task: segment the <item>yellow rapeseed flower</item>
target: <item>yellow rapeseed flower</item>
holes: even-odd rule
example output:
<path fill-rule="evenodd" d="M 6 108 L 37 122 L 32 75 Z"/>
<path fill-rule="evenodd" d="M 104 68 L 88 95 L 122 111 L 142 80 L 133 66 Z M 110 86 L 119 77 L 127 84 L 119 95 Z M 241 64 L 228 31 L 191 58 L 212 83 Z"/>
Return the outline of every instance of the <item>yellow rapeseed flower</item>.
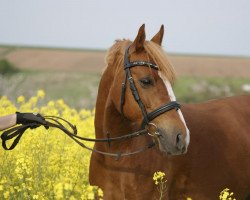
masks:
<path fill-rule="evenodd" d="M 37 97 L 41 98 L 42 100 L 45 96 L 45 94 L 44 90 L 38 90 L 37 93 Z"/>
<path fill-rule="evenodd" d="M 72 194 L 69 199 L 70 200 L 77 200 Z"/>
<path fill-rule="evenodd" d="M 102 189 L 99 188 L 98 191 L 98 197 L 103 197 L 103 193 Z"/>
<path fill-rule="evenodd" d="M 32 198 L 35 199 L 39 199 L 39 195 L 33 195 Z"/>
<path fill-rule="evenodd" d="M 153 180 L 154 180 L 156 185 L 160 184 L 158 183 L 164 180 L 163 179 L 165 178 L 165 173 L 160 171 L 156 172 L 155 172 L 153 176 Z"/>
<path fill-rule="evenodd" d="M 102 196 L 101 190 L 96 187 L 90 186 L 88 180 L 88 172 L 91 152 L 83 149 L 69 138 L 65 134 L 59 130 L 51 127 L 47 130 L 42 126 L 35 129 L 27 129 L 19 143 L 13 151 L 6 151 L 0 150 L 1 159 L 0 160 L 0 171 L 2 174 L 0 181 L 0 199 L 63 199 L 67 200 L 80 199 L 92 199 L 96 196 Z M 5 115 L 13 113 L 17 110 L 21 112 L 36 112 L 45 115 L 54 115 L 59 116 L 71 122 L 76 125 L 80 136 L 94 138 L 94 112 L 89 110 L 80 111 L 73 109 L 62 100 L 54 101 L 50 101 L 47 105 L 44 103 L 38 104 L 39 101 L 45 101 L 41 99 L 44 96 L 42 91 L 38 91 L 35 96 L 26 101 L 24 96 L 17 98 L 16 102 L 12 102 L 5 96 L 0 97 L 0 114 Z M 93 147 L 94 143 L 86 142 L 86 145 Z M 9 173 L 9 169 L 13 169 L 13 173 Z"/>
<path fill-rule="evenodd" d="M 69 191 L 70 191 L 74 188 L 73 187 L 71 184 L 67 183 L 65 183 L 64 186 L 64 190 Z"/>
<path fill-rule="evenodd" d="M 88 197 L 88 200 L 94 200 L 95 198 L 94 194 L 93 193 L 89 193 L 87 197 Z"/>
<path fill-rule="evenodd" d="M 166 176 L 165 178 L 166 174 L 164 172 L 158 171 L 154 173 L 153 178 L 155 185 L 157 185 L 157 188 L 159 192 L 159 200 L 165 199 L 167 186 L 166 181 L 167 183 Z"/>
<path fill-rule="evenodd" d="M 221 200 L 237 200 L 233 197 L 234 193 L 232 191 L 231 193 L 229 188 L 226 188 L 220 193 L 219 198 Z"/>
<path fill-rule="evenodd" d="M 21 96 L 18 97 L 17 100 L 18 103 L 24 103 L 25 101 L 25 97 L 21 95 Z"/>
<path fill-rule="evenodd" d="M 5 193 L 3 195 L 5 199 L 9 199 L 9 191 L 5 191 L 7 192 L 3 192 Z"/>
<path fill-rule="evenodd" d="M 48 104 L 49 107 L 54 107 L 55 106 L 55 102 L 53 101 L 49 101 Z"/>

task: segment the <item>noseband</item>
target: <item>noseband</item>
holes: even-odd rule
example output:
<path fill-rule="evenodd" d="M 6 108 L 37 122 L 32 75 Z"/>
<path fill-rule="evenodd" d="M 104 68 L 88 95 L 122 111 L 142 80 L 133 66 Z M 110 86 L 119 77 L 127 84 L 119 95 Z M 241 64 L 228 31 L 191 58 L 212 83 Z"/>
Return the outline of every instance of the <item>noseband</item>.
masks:
<path fill-rule="evenodd" d="M 131 46 L 128 46 L 125 52 L 124 59 L 125 80 L 122 84 L 121 96 L 120 107 L 121 112 L 123 115 L 123 109 L 125 102 L 125 98 L 126 84 L 128 80 L 130 88 L 130 89 L 135 100 L 139 106 L 141 110 L 143 117 L 142 123 L 141 124 L 141 128 L 143 128 L 147 125 L 154 119 L 158 116 L 173 109 L 174 109 L 178 110 L 181 106 L 178 102 L 174 101 L 168 102 L 170 103 L 165 104 L 160 107 L 149 113 L 147 111 L 140 97 L 133 78 L 131 73 L 130 68 L 140 66 L 149 67 L 155 70 L 159 70 L 158 66 L 152 63 L 145 61 L 136 61 L 130 62 L 129 57 L 129 47 Z"/>

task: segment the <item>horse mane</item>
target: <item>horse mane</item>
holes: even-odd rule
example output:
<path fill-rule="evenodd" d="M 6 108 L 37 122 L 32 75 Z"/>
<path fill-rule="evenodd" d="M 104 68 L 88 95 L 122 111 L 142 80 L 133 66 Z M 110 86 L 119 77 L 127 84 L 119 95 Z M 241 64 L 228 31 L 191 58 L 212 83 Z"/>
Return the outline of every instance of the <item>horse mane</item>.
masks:
<path fill-rule="evenodd" d="M 144 46 L 145 50 L 150 58 L 154 61 L 154 63 L 158 66 L 161 73 L 171 84 L 173 84 L 176 78 L 175 72 L 174 69 L 169 61 L 167 56 L 165 52 L 162 48 L 162 47 L 155 43 L 151 41 L 145 41 Z M 105 66 L 104 70 L 109 66 L 114 66 L 112 65 L 118 66 L 123 65 L 124 59 L 124 55 L 126 47 L 132 43 L 130 40 L 126 40 L 125 39 L 121 40 L 116 40 L 114 45 L 112 45 L 110 49 L 108 51 L 105 58 L 105 62 L 106 68 Z M 115 71 L 119 70 L 120 69 L 115 69 Z"/>

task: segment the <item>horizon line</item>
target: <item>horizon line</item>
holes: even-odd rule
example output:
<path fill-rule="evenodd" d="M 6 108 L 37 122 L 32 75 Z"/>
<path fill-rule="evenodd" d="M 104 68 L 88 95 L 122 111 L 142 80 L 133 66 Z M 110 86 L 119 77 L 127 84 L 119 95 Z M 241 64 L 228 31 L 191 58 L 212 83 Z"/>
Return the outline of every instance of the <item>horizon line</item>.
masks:
<path fill-rule="evenodd" d="M 13 50 L 16 49 L 28 49 L 47 50 L 52 50 L 71 51 L 81 51 L 100 52 L 106 52 L 109 48 L 106 49 L 102 48 L 90 48 L 72 47 L 63 47 L 55 46 L 37 45 L 28 45 L 20 44 L 22 45 L 16 44 L 4 44 L 0 43 L 0 48 L 13 48 Z M 250 59 L 250 56 L 244 55 L 239 55 L 221 54 L 205 54 L 193 53 L 175 52 L 167 52 L 167 55 L 174 56 L 187 56 L 196 57 L 216 57 L 235 58 Z"/>

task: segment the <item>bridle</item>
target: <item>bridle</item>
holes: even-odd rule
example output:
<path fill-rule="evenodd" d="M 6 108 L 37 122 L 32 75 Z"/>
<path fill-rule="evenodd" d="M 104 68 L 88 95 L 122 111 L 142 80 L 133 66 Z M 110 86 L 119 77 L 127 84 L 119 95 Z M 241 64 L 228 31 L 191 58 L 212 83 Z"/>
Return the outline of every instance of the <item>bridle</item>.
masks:
<path fill-rule="evenodd" d="M 121 112 L 124 116 L 123 108 L 125 103 L 125 98 L 126 84 L 128 80 L 130 88 L 130 89 L 135 100 L 139 106 L 141 110 L 143 117 L 143 119 L 141 123 L 141 128 L 143 129 L 147 125 L 151 125 L 153 124 L 156 128 L 158 127 L 154 124 L 150 122 L 160 115 L 173 109 L 179 110 L 178 109 L 180 108 L 180 104 L 176 101 L 172 101 L 163 105 L 160 107 L 149 113 L 147 113 L 147 111 L 140 97 L 133 78 L 130 70 L 133 66 L 134 67 L 140 66 L 149 67 L 155 70 L 159 70 L 158 66 L 152 63 L 145 61 L 136 61 L 130 62 L 129 57 L 129 50 L 130 46 L 128 46 L 125 51 L 124 57 L 124 61 L 125 79 L 123 83 L 122 84 L 121 96 L 120 107 Z"/>
<path fill-rule="evenodd" d="M 95 149 L 88 147 L 78 140 L 93 142 L 106 142 L 110 145 L 111 142 L 124 140 L 129 139 L 143 135 L 147 134 L 151 136 L 159 136 L 158 130 L 157 126 L 153 123 L 151 121 L 158 116 L 164 113 L 173 109 L 179 110 L 180 104 L 175 101 L 172 101 L 164 105 L 149 113 L 147 111 L 140 97 L 138 92 L 133 78 L 131 74 L 130 68 L 138 66 L 146 66 L 150 67 L 155 70 L 159 70 L 158 66 L 149 62 L 145 61 L 136 61 L 130 62 L 128 54 L 129 54 L 129 47 L 125 50 L 124 61 L 125 79 L 122 84 L 121 99 L 120 105 L 121 113 L 124 114 L 123 109 L 125 102 L 125 98 L 126 84 L 128 80 L 130 89 L 134 97 L 140 108 L 143 115 L 143 119 L 141 125 L 141 129 L 129 134 L 116 137 L 110 137 L 107 134 L 107 138 L 98 138 L 96 139 L 81 137 L 77 135 L 77 128 L 72 124 L 66 120 L 62 118 L 55 116 L 44 116 L 44 123 L 47 125 L 36 123 L 32 123 L 18 126 L 7 130 L 1 136 L 2 141 L 2 145 L 5 150 L 11 150 L 15 148 L 22 136 L 25 131 L 29 128 L 36 128 L 42 125 L 47 129 L 50 127 L 57 128 L 64 132 L 67 135 L 82 147 L 91 151 L 97 153 L 107 156 L 115 157 L 117 161 L 120 157 L 134 155 L 153 147 L 156 143 L 152 142 L 143 147 L 138 149 L 131 152 L 121 152 L 113 153 L 105 152 Z M 149 130 L 144 127 L 152 125 L 155 130 L 154 134 L 149 133 Z M 14 140 L 10 147 L 7 147 L 7 141 L 14 138 Z M 64 125 L 66 123 L 67 127 Z"/>

